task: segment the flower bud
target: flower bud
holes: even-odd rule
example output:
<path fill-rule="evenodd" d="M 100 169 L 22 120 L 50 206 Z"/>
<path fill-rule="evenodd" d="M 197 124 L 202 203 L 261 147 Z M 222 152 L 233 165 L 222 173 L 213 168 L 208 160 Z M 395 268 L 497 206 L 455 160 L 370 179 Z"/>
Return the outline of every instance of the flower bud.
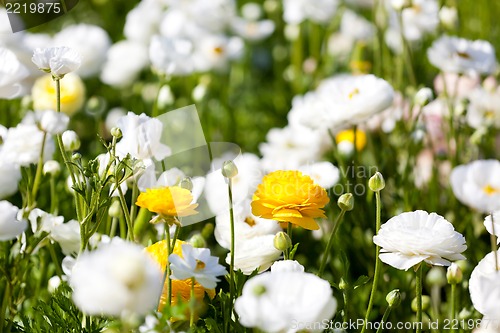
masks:
<path fill-rule="evenodd" d="M 453 29 L 457 26 L 458 20 L 458 13 L 456 8 L 454 7 L 449 7 L 443 6 L 440 10 L 438 15 L 442 25 L 449 29 Z"/>
<path fill-rule="evenodd" d="M 463 278 L 462 270 L 461 269 L 456 263 L 452 263 L 451 266 L 449 266 L 447 270 L 446 277 L 448 281 L 449 284 L 457 284 L 461 282 Z"/>
<path fill-rule="evenodd" d="M 342 278 L 341 278 L 339 282 L 339 285 L 338 286 L 340 290 L 347 290 L 349 287 L 348 283 Z"/>
<path fill-rule="evenodd" d="M 461 320 L 466 320 L 470 318 L 471 318 L 472 314 L 473 313 L 466 308 L 463 308 L 459 313 L 458 315 L 458 319 Z"/>
<path fill-rule="evenodd" d="M 45 162 L 43 166 L 43 174 L 45 175 L 49 174 L 50 175 L 56 176 L 55 175 L 59 174 L 59 173 L 61 169 L 60 165 L 57 161 L 53 160 L 48 160 L 50 161 Z"/>
<path fill-rule="evenodd" d="M 77 134 L 75 132 L 71 130 L 66 130 L 62 135 L 62 140 L 64 148 L 67 151 L 74 151 L 79 149 L 81 144 Z"/>
<path fill-rule="evenodd" d="M 340 209 L 344 211 L 350 211 L 353 209 L 354 205 L 354 198 L 352 194 L 353 193 L 346 193 L 342 195 L 341 195 L 338 200 L 337 203 Z"/>
<path fill-rule="evenodd" d="M 430 307 L 431 303 L 431 299 L 430 297 L 426 295 L 422 295 L 422 310 L 423 312 L 427 311 Z M 414 298 L 411 303 L 411 307 L 414 312 L 417 312 L 417 298 Z"/>
<path fill-rule="evenodd" d="M 227 178 L 231 178 L 235 177 L 238 173 L 238 169 L 234 162 L 232 160 L 228 160 L 223 163 L 222 171 L 222 175 Z"/>
<path fill-rule="evenodd" d="M 214 224 L 212 223 L 206 223 L 203 228 L 201 232 L 201 235 L 206 239 L 210 238 L 214 231 Z"/>
<path fill-rule="evenodd" d="M 378 192 L 385 188 L 385 181 L 381 173 L 380 172 L 376 172 L 369 180 L 368 185 L 371 190 L 375 192 Z"/>
<path fill-rule="evenodd" d="M 292 243 L 290 238 L 288 234 L 282 231 L 279 231 L 275 236 L 273 242 L 275 248 L 280 251 L 284 251 L 288 249 L 292 246 Z"/>
<path fill-rule="evenodd" d="M 393 9 L 397 11 L 399 11 L 408 6 L 409 6 L 409 1 L 407 0 L 391 0 L 390 2 Z"/>
<path fill-rule="evenodd" d="M 118 200 L 114 200 L 113 202 L 108 209 L 108 215 L 114 218 L 118 218 L 122 216 L 122 209 L 120 204 Z"/>
<path fill-rule="evenodd" d="M 422 88 L 415 94 L 414 99 L 414 103 L 417 105 L 422 107 L 428 104 L 429 104 L 429 102 L 433 100 L 433 93 L 431 89 L 427 87 L 423 87 L 425 88 Z"/>
<path fill-rule="evenodd" d="M 192 191 L 193 187 L 193 183 L 190 177 L 184 177 L 180 182 L 179 186 L 190 191 Z"/>
<path fill-rule="evenodd" d="M 431 286 L 436 286 L 440 287 L 445 286 L 447 282 L 445 274 L 443 268 L 441 267 L 433 266 L 429 271 L 426 276 L 426 282 Z"/>
<path fill-rule="evenodd" d="M 117 139 L 120 139 L 122 136 L 122 132 L 120 128 L 118 127 L 112 127 L 110 131 L 111 135 Z"/>
<path fill-rule="evenodd" d="M 81 160 L 82 156 L 80 153 L 74 153 L 71 157 L 72 160 L 75 161 Z"/>
<path fill-rule="evenodd" d="M 400 289 L 395 289 L 393 290 L 387 294 L 386 298 L 387 304 L 388 302 L 389 307 L 394 308 L 398 306 L 401 302 L 401 294 L 399 290 Z"/>
<path fill-rule="evenodd" d="M 197 233 L 190 237 L 191 238 L 187 241 L 195 248 L 203 248 L 207 247 L 207 244 L 201 233 Z"/>

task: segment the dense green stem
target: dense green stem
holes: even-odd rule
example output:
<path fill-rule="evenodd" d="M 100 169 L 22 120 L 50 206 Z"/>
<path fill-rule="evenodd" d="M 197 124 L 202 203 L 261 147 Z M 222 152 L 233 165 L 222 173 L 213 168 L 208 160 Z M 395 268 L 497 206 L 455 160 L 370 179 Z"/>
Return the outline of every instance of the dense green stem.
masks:
<path fill-rule="evenodd" d="M 451 314 L 450 318 L 452 323 L 455 321 L 456 315 L 456 283 L 452 283 L 451 286 Z M 454 325 L 452 325 L 451 328 L 451 333 L 453 333 L 456 331 Z"/>
<path fill-rule="evenodd" d="M 47 132 L 43 132 L 43 136 L 41 148 L 39 159 L 37 166 L 35 177 L 32 190 L 31 198 L 31 202 L 28 206 L 28 209 L 31 209 L 32 207 L 36 202 L 36 198 L 38 191 L 40 185 L 43 167 L 43 158 L 46 141 L 47 136 Z"/>
<path fill-rule="evenodd" d="M 322 277 L 328 258 L 331 247 L 332 246 L 334 237 L 339 227 L 343 217 L 346 211 L 345 210 L 341 210 L 341 211 L 334 223 L 334 225 L 329 238 L 327 245 L 323 254 L 322 259 L 318 273 L 318 277 Z"/>
<path fill-rule="evenodd" d="M 419 267 L 417 268 L 416 275 L 416 289 L 417 311 L 417 324 L 416 333 L 420 333 L 422 330 L 422 278 L 423 265 L 419 263 Z"/>
<path fill-rule="evenodd" d="M 234 260 L 235 242 L 234 219 L 233 203 L 232 184 L 232 179 L 228 177 L 228 189 L 229 203 L 230 223 L 231 243 L 231 247 L 230 254 L 231 252 L 230 261 L 230 282 L 229 280 L 230 288 L 230 293 L 229 308 L 228 313 L 229 317 L 228 323 L 229 323 L 232 315 L 234 299 Z"/>
<path fill-rule="evenodd" d="M 190 303 L 190 327 L 193 328 L 194 326 L 195 304 L 195 292 L 194 294 L 195 279 L 193 276 L 191 279 L 191 284 Z"/>
<path fill-rule="evenodd" d="M 384 324 L 387 320 L 390 314 L 392 308 L 390 307 L 392 306 L 388 306 L 385 311 L 384 313 L 378 329 L 377 329 L 376 333 L 381 333 L 383 329 L 385 326 Z"/>

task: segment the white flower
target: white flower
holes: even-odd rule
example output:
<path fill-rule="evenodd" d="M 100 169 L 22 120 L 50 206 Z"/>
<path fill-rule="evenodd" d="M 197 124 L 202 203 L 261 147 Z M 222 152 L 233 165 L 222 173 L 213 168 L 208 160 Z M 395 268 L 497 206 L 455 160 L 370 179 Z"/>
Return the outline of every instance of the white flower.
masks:
<path fill-rule="evenodd" d="M 117 156 L 124 157 L 128 154 L 137 159 L 149 159 L 154 158 L 157 160 L 162 160 L 171 154 L 170 148 L 161 142 L 163 126 L 162 122 L 155 118 L 151 118 L 144 114 L 139 115 L 129 112 L 126 116 L 122 117 L 118 122 L 117 126 L 122 130 L 123 136 L 116 146 Z"/>
<path fill-rule="evenodd" d="M 120 107 L 115 107 L 110 110 L 106 116 L 105 122 L 105 126 L 107 131 L 110 132 L 112 128 L 116 127 L 118 122 L 120 118 L 124 117 L 127 113 L 126 110 Z"/>
<path fill-rule="evenodd" d="M 500 91 L 498 90 L 489 91 L 483 88 L 475 88 L 469 95 L 469 99 L 470 103 L 467 110 L 466 119 L 468 124 L 473 128 L 478 129 L 482 127 L 487 127 L 492 126 L 496 128 L 500 128 Z"/>
<path fill-rule="evenodd" d="M 248 199 L 239 204 L 235 205 L 233 210 L 234 218 L 234 227 L 235 239 L 242 242 L 248 239 L 264 235 L 275 235 L 281 228 L 278 222 L 254 216 L 251 212 L 250 200 Z M 230 216 L 229 210 L 227 210 L 216 216 L 216 223 L 214 233 L 215 238 L 219 244 L 226 249 L 230 249 L 231 239 Z"/>
<path fill-rule="evenodd" d="M 252 41 L 258 41 L 268 37 L 273 33 L 275 29 L 275 23 L 271 20 L 262 20 L 260 21 L 248 20 L 241 18 L 235 17 L 231 23 L 231 26 L 234 32 L 243 38 Z"/>
<path fill-rule="evenodd" d="M 495 235 L 497 238 L 497 243 L 500 244 L 500 211 L 497 211 L 487 216 L 484 221 L 484 225 L 487 230 L 490 234 Z"/>
<path fill-rule="evenodd" d="M 5 198 L 17 192 L 18 188 L 18 183 L 21 178 L 21 172 L 20 167 L 4 157 L 4 154 L 0 152 L 0 199 Z"/>
<path fill-rule="evenodd" d="M 9 129 L 1 151 L 2 156 L 8 161 L 23 166 L 27 166 L 32 163 L 34 164 L 38 163 L 41 151 L 44 134 L 36 125 L 22 123 L 14 127 Z M 47 160 L 51 158 L 55 150 L 55 146 L 53 140 L 47 136 L 43 153 L 44 160 Z"/>
<path fill-rule="evenodd" d="M 260 272 L 267 270 L 281 255 L 282 252 L 278 250 L 274 247 L 274 239 L 275 235 L 265 235 L 261 236 L 257 236 L 247 239 L 239 239 L 235 242 L 234 261 L 234 270 L 241 270 L 244 275 L 249 275 L 256 269 Z M 226 258 L 226 263 L 230 264 L 231 254 L 230 252 Z"/>
<path fill-rule="evenodd" d="M 43 173 L 44 175 L 48 174 L 53 175 L 58 175 L 61 170 L 61 168 L 60 163 L 54 160 L 49 160 L 44 163 L 43 169 Z"/>
<path fill-rule="evenodd" d="M 73 49 L 81 55 L 81 66 L 74 71 L 83 78 L 91 77 L 99 73 L 106 59 L 107 52 L 111 44 L 111 40 L 106 31 L 99 26 L 87 24 L 79 24 L 66 27 L 54 36 L 53 45 L 64 45 Z"/>
<path fill-rule="evenodd" d="M 55 110 L 48 110 L 41 113 L 40 125 L 41 129 L 46 132 L 50 134 L 59 134 L 63 132 L 67 129 L 69 122 L 69 116 L 64 113 L 53 111 Z"/>
<path fill-rule="evenodd" d="M 207 248 L 194 248 L 189 244 L 182 244 L 182 258 L 176 254 L 172 254 L 169 256 L 169 260 L 172 272 L 171 278 L 174 280 L 183 280 L 193 278 L 204 287 L 210 289 L 215 288 L 218 281 L 221 281 L 216 277 L 228 273 L 223 266 L 218 263 L 218 258 L 210 255 L 210 250 Z"/>
<path fill-rule="evenodd" d="M 435 32 L 439 24 L 438 11 L 439 13 L 439 3 L 435 0 L 413 0 L 410 7 L 406 7 L 402 10 L 403 32 L 405 39 L 411 42 L 421 40 L 424 36 L 426 34 Z M 390 19 L 391 27 L 399 32 L 401 28 L 399 23 L 398 14 L 392 10 Z"/>
<path fill-rule="evenodd" d="M 271 267 L 271 271 L 272 273 L 291 272 L 304 272 L 304 266 L 303 266 L 295 260 L 283 260 L 279 261 L 276 261 Z"/>
<path fill-rule="evenodd" d="M 28 70 L 22 65 L 18 59 L 15 54 L 8 49 L 0 47 L 0 99 L 4 98 L 11 99 L 19 97 L 22 91 L 21 81 L 26 78 L 29 74 Z"/>
<path fill-rule="evenodd" d="M 239 59 L 242 56 L 244 44 L 240 37 L 227 37 L 224 35 L 205 35 L 198 38 L 200 39 L 195 41 L 196 48 L 193 57 L 194 63 L 197 71 L 204 72 L 212 70 L 225 70 L 231 60 Z"/>
<path fill-rule="evenodd" d="M 472 74 L 489 74 L 493 73 L 496 67 L 496 61 L 494 48 L 489 42 L 481 40 L 472 41 L 456 37 L 442 36 L 432 44 L 427 53 L 430 63 L 442 71 L 446 72 Z"/>
<path fill-rule="evenodd" d="M 498 300 L 500 297 L 500 272 L 496 271 L 496 266 L 500 267 L 500 257 L 495 265 L 495 252 L 490 252 L 477 265 L 472 272 L 469 282 L 469 289 L 471 300 L 475 309 L 484 315 L 493 319 L 500 319 L 500 307 L 498 307 Z"/>
<path fill-rule="evenodd" d="M 365 41 L 369 40 L 374 37 L 375 32 L 375 28 L 371 22 L 360 16 L 353 11 L 349 10 L 345 10 L 342 17 L 340 28 L 340 32 L 345 36 L 349 37 L 354 41 L 361 40 Z"/>
<path fill-rule="evenodd" d="M 317 162 L 312 164 L 307 164 L 298 168 L 303 174 L 308 176 L 312 178 L 314 182 L 324 188 L 330 188 L 334 186 L 338 182 L 340 178 L 340 173 L 339 169 L 329 162 Z"/>
<path fill-rule="evenodd" d="M 338 0 L 317 0 L 313 1 L 305 0 L 284 0 L 283 3 L 284 15 L 283 17 L 285 22 L 289 24 L 299 24 L 303 21 L 308 19 L 314 22 L 321 23 L 328 23 L 332 18 L 337 10 L 338 4 Z"/>
<path fill-rule="evenodd" d="M 450 178 L 451 186 L 454 194 L 462 203 L 483 213 L 490 213 L 500 209 L 500 162 L 496 160 L 477 160 L 468 164 L 455 167 L 452 171 Z"/>
<path fill-rule="evenodd" d="M 67 222 L 55 225 L 52 229 L 50 233 L 51 239 L 58 243 L 61 247 L 63 254 L 67 255 L 79 253 L 78 252 L 80 249 L 81 238 L 80 231 L 80 224 L 75 220 L 71 220 Z"/>
<path fill-rule="evenodd" d="M 5 241 L 10 240 L 15 238 L 23 232 L 27 227 L 27 221 L 18 219 L 19 208 L 18 208 L 7 201 L 3 200 L 0 203 L 0 210 L 2 213 L 0 220 L 0 241 Z"/>
<path fill-rule="evenodd" d="M 55 47 L 42 49 L 40 48 L 35 49 L 32 59 L 33 63 L 37 65 L 40 70 L 50 73 L 54 76 L 58 77 L 62 77 L 67 74 L 76 70 L 80 67 L 81 61 L 81 57 L 77 51 L 68 47 L 62 46 L 64 47 Z"/>
<path fill-rule="evenodd" d="M 445 266 L 450 265 L 452 260 L 460 260 L 466 258 L 461 254 L 467 247 L 465 244 L 465 238 L 459 233 L 454 230 L 453 225 L 441 216 L 434 213 L 430 214 L 424 211 L 419 210 L 412 212 L 406 212 L 392 218 L 381 226 L 378 234 L 373 237 L 374 243 L 381 247 L 380 259 L 384 262 L 398 269 L 407 270 L 423 261 L 432 265 Z"/>
<path fill-rule="evenodd" d="M 443 25 L 444 26 L 450 29 L 451 29 L 455 28 L 458 22 L 458 12 L 456 7 L 452 7 L 442 6 L 439 12 L 439 17 L 440 21 Z"/>
<path fill-rule="evenodd" d="M 33 233 L 44 232 L 51 233 L 54 228 L 59 225 L 63 224 L 64 220 L 64 216 L 56 216 L 46 212 L 38 208 L 34 208 L 29 214 L 28 217 Z"/>
<path fill-rule="evenodd" d="M 162 18 L 163 10 L 161 1 L 150 0 L 139 1 L 138 5 L 128 12 L 124 27 L 124 35 L 129 40 L 147 45 L 152 37 L 158 30 L 161 19 Z"/>
<path fill-rule="evenodd" d="M 76 305 L 84 312 L 90 315 L 103 315 L 118 316 L 134 314 L 143 315 L 156 308 L 162 288 L 162 274 L 160 268 L 140 246 L 123 241 L 119 242 L 113 241 L 109 244 L 100 245 L 96 251 L 83 253 L 78 259 L 71 272 L 70 283 L 73 290 L 73 299 Z"/>
<path fill-rule="evenodd" d="M 418 90 L 414 97 L 414 103 L 420 106 L 424 106 L 426 105 L 433 100 L 433 93 L 431 89 L 427 87 L 425 87 Z"/>
<path fill-rule="evenodd" d="M 337 303 L 334 297 L 329 283 L 313 274 L 296 271 L 281 271 L 277 272 L 269 272 L 253 277 L 244 284 L 242 294 L 235 302 L 235 310 L 239 316 L 240 323 L 246 327 L 253 327 L 269 333 L 288 332 L 298 332 L 304 329 L 297 324 L 309 324 L 327 322 L 336 313 Z M 323 328 L 316 327 L 309 332 L 323 332 Z"/>
<path fill-rule="evenodd" d="M 67 151 L 74 151 L 79 149 L 80 147 L 80 140 L 76 132 L 75 132 L 71 130 L 66 130 L 62 135 L 62 140 L 64 148 Z"/>
<path fill-rule="evenodd" d="M 152 37 L 149 49 L 149 57 L 154 69 L 166 75 L 188 75 L 194 72 L 195 66 L 192 54 L 193 52 L 193 45 L 191 41 L 184 39 L 177 38 L 175 39 L 156 35 Z"/>
<path fill-rule="evenodd" d="M 110 85 L 120 87 L 124 87 L 132 84 L 141 71 L 143 69 L 148 65 L 149 61 L 147 46 L 137 42 L 126 40 L 115 43 L 108 49 L 106 61 L 103 67 L 100 77 L 103 82 Z M 130 59 L 134 59 L 134 61 L 130 61 Z"/>

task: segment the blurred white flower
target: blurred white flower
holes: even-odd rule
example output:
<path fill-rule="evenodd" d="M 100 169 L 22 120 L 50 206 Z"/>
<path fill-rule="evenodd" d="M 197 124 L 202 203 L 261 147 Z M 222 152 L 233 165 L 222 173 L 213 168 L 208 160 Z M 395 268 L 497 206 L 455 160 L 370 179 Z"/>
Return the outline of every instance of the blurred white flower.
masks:
<path fill-rule="evenodd" d="M 103 82 L 112 86 L 120 87 L 124 87 L 132 84 L 139 74 L 149 63 L 148 50 L 147 46 L 134 41 L 125 40 L 115 43 L 108 49 L 106 61 L 103 67 L 100 77 Z M 134 59 L 134 61 L 130 61 L 130 59 Z"/>
<path fill-rule="evenodd" d="M 182 244 L 182 258 L 176 254 L 172 254 L 169 256 L 169 260 L 172 272 L 170 277 L 174 280 L 183 280 L 193 278 L 205 288 L 211 289 L 215 288 L 218 281 L 220 281 L 217 277 L 228 273 L 223 266 L 218 263 L 218 257 L 212 256 L 210 254 L 210 249 L 206 248 L 194 248 L 189 244 Z"/>
<path fill-rule="evenodd" d="M 442 25 L 449 29 L 451 29 L 456 28 L 458 21 L 458 12 L 456 7 L 451 7 L 443 6 L 439 11 L 439 18 Z"/>
<path fill-rule="evenodd" d="M 496 68 L 496 62 L 495 51 L 493 47 L 489 42 L 481 40 L 472 41 L 458 37 L 442 36 L 433 43 L 431 47 L 427 50 L 427 55 L 431 64 L 444 72 L 468 74 L 492 74 Z"/>
<path fill-rule="evenodd" d="M 428 103 L 432 101 L 434 97 L 431 89 L 427 87 L 425 87 L 418 90 L 414 97 L 414 102 L 416 105 L 423 106 L 427 105 Z"/>
<path fill-rule="evenodd" d="M 340 177 L 340 173 L 339 169 L 329 162 L 315 162 L 317 163 L 307 164 L 302 166 L 297 169 L 300 171 L 313 179 L 315 183 L 326 189 L 333 187 L 339 181 Z"/>
<path fill-rule="evenodd" d="M 195 68 L 194 60 L 192 55 L 193 51 L 193 45 L 191 41 L 184 39 L 176 38 L 176 39 L 156 35 L 152 37 L 149 49 L 149 57 L 154 69 L 166 75 L 188 75 L 194 72 Z"/>
<path fill-rule="evenodd" d="M 31 210 L 28 216 L 28 218 L 33 233 L 44 232 L 51 233 L 54 228 L 59 225 L 63 224 L 64 220 L 64 216 L 56 216 L 46 212 L 38 208 L 34 208 L 36 209 Z"/>
<path fill-rule="evenodd" d="M 490 234 L 495 235 L 497 238 L 497 244 L 500 244 L 500 211 L 496 211 L 486 217 L 484 221 L 484 225 L 487 230 Z"/>
<path fill-rule="evenodd" d="M 53 241 L 57 242 L 60 246 L 64 255 L 77 254 L 80 249 L 81 238 L 80 229 L 80 224 L 75 220 L 71 220 L 67 222 L 55 225 L 50 232 L 50 237 Z"/>
<path fill-rule="evenodd" d="M 284 12 L 283 17 L 284 21 L 289 24 L 299 24 L 305 20 L 310 20 L 314 22 L 326 24 L 333 18 L 339 4 L 338 0 L 317 0 L 313 1 L 305 0 L 283 0 L 283 8 Z"/>
<path fill-rule="evenodd" d="M 111 45 L 111 40 L 107 32 L 99 26 L 87 24 L 78 24 L 76 25 L 71 25 L 66 27 L 55 35 L 53 41 L 53 45 L 64 45 L 77 51 L 81 56 L 81 66 L 74 71 L 83 78 L 91 77 L 99 73 L 106 59 L 106 55 L 108 50 Z"/>
<path fill-rule="evenodd" d="M 153 0 L 143 0 L 138 3 L 138 5 L 128 12 L 124 27 L 124 35 L 128 40 L 148 45 L 152 36 L 157 32 L 163 12 L 163 6 L 161 1 Z"/>
<path fill-rule="evenodd" d="M 228 37 L 224 35 L 205 35 L 203 36 L 199 36 L 199 40 L 195 40 L 195 51 L 193 57 L 194 63 L 197 71 L 204 72 L 214 70 L 222 70 L 226 69 L 230 61 L 238 59 L 242 56 L 244 45 L 240 37 Z"/>
<path fill-rule="evenodd" d="M 231 21 L 231 26 L 234 32 L 238 35 L 247 40 L 254 41 L 258 41 L 266 38 L 272 34 L 275 29 L 275 23 L 271 20 L 266 20 L 256 21 L 243 19 L 243 18 L 236 17 Z"/>
<path fill-rule="evenodd" d="M 79 149 L 81 143 L 79 138 L 76 132 L 72 130 L 67 130 L 62 133 L 62 140 L 64 148 L 67 151 L 74 151 Z"/>
<path fill-rule="evenodd" d="M 0 220 L 0 241 L 5 241 L 10 240 L 15 238 L 23 232 L 27 227 L 27 222 L 24 220 L 18 218 L 19 208 L 18 208 L 7 201 L 3 200 L 0 203 L 0 210 L 2 213 Z"/>
<path fill-rule="evenodd" d="M 25 79 L 29 75 L 29 71 L 22 65 L 18 59 L 15 54 L 8 49 L 0 47 L 0 99 L 11 99 L 16 98 L 20 96 L 22 92 L 22 87 L 20 82 Z"/>
<path fill-rule="evenodd" d="M 105 123 L 106 130 L 110 133 L 111 129 L 117 126 L 119 119 L 125 116 L 127 112 L 126 110 L 120 107 L 115 107 L 110 110 L 106 116 Z"/>
<path fill-rule="evenodd" d="M 21 172 L 20 167 L 11 161 L 5 158 L 1 149 L 0 151 L 0 199 L 5 198 L 17 192 L 18 188 L 18 183 L 21 178 Z"/>
<path fill-rule="evenodd" d="M 43 174 L 46 175 L 46 174 L 53 175 L 58 175 L 61 170 L 61 168 L 60 163 L 54 160 L 49 160 L 44 163 L 43 170 Z"/>
<path fill-rule="evenodd" d="M 242 242 L 248 239 L 264 235 L 275 235 L 281 228 L 278 222 L 254 216 L 251 212 L 250 200 L 248 199 L 234 206 L 233 212 L 234 216 L 234 227 L 235 239 Z M 216 223 L 214 233 L 214 235 L 219 245 L 230 250 L 231 238 L 230 217 L 229 210 L 228 210 L 216 216 Z"/>
<path fill-rule="evenodd" d="M 44 134 L 35 124 L 25 124 L 21 123 L 15 127 L 9 128 L 8 132 L 1 150 L 2 156 L 8 161 L 22 166 L 26 166 L 38 163 L 41 151 Z M 48 136 L 45 142 L 43 154 L 44 160 L 45 161 L 51 158 L 55 150 L 55 146 L 53 140 Z"/>
<path fill-rule="evenodd" d="M 94 252 L 86 252 L 79 256 L 72 270 L 70 284 L 73 290 L 73 299 L 76 305 L 84 312 L 90 315 L 99 315 L 120 316 L 134 314 L 143 315 L 156 308 L 162 289 L 162 274 L 160 268 L 141 247 L 133 243 L 113 241 L 109 244 L 102 244 Z"/>
<path fill-rule="evenodd" d="M 492 319 L 500 319 L 500 307 L 498 307 L 498 300 L 500 297 L 500 272 L 495 268 L 500 266 L 500 256 L 495 264 L 495 252 L 490 252 L 477 265 L 472 272 L 469 281 L 469 290 L 472 303 L 475 309 L 483 315 Z"/>
<path fill-rule="evenodd" d="M 439 19 L 438 15 L 439 9 L 439 5 L 437 0 L 411 0 L 411 6 L 407 7 L 402 10 L 403 32 L 406 39 L 411 42 L 421 40 L 425 34 L 429 34 L 433 33 L 437 30 L 439 23 Z M 398 31 L 400 30 L 398 20 L 395 16 L 391 16 L 392 22 Z"/>
<path fill-rule="evenodd" d="M 295 260 L 283 260 L 279 261 L 276 261 L 271 267 L 271 271 L 272 273 L 291 272 L 304 272 L 304 266 L 303 266 Z"/>
<path fill-rule="evenodd" d="M 392 218 L 382 225 L 378 234 L 373 237 L 373 242 L 377 245 L 381 247 L 380 258 L 383 262 L 401 270 L 406 270 L 424 261 L 429 264 L 441 266 L 447 266 L 451 264 L 450 261 L 466 259 L 461 253 L 466 250 L 465 239 L 461 234 L 455 231 L 452 224 L 439 215 L 419 210 L 418 211 L 402 213 Z"/>
<path fill-rule="evenodd" d="M 345 10 L 343 13 L 340 26 L 340 32 L 344 35 L 350 37 L 354 41 L 362 40 L 363 41 L 367 41 L 371 39 L 375 34 L 375 29 L 374 25 L 363 17 L 350 10 Z"/>
<path fill-rule="evenodd" d="M 68 126 L 69 122 L 69 116 L 64 113 L 59 112 L 59 113 L 53 110 L 46 110 L 41 113 L 40 126 L 42 130 L 50 134 L 60 134 L 66 130 Z"/>
<path fill-rule="evenodd" d="M 337 303 L 334 297 L 329 283 L 313 274 L 296 271 L 280 271 L 276 272 L 269 272 L 253 277 L 244 284 L 242 295 L 235 301 L 235 308 L 242 326 L 256 328 L 269 333 L 288 332 L 300 332 L 303 328 L 298 323 L 304 324 L 309 323 L 322 323 L 327 322 L 336 313 Z M 322 332 L 324 328 L 315 327 L 311 332 Z"/>
<path fill-rule="evenodd" d="M 469 100 L 470 102 L 467 110 L 466 119 L 469 126 L 476 129 L 483 127 L 489 127 L 500 128 L 500 88 L 492 91 L 480 87 L 473 90 L 469 95 Z"/>
<path fill-rule="evenodd" d="M 32 60 L 38 67 L 42 71 L 49 73 L 56 77 L 62 77 L 67 74 L 76 70 L 80 67 L 81 61 L 81 56 L 76 50 L 63 46 L 64 47 L 40 48 L 35 49 Z"/>
<path fill-rule="evenodd" d="M 142 160 L 154 158 L 159 161 L 165 158 L 171 154 L 170 148 L 161 142 L 163 124 L 157 118 L 151 118 L 145 114 L 137 115 L 130 111 L 126 116 L 120 118 L 117 125 L 122 131 L 123 136 L 116 146 L 116 152 L 118 157 L 124 157 L 128 154 L 134 158 Z"/>
<path fill-rule="evenodd" d="M 275 235 L 263 235 L 261 236 L 257 236 L 247 239 L 242 239 L 235 242 L 234 263 L 234 270 L 241 270 L 243 274 L 250 275 L 256 268 L 260 273 L 266 270 L 281 256 L 282 252 L 278 250 L 274 247 L 274 239 Z M 230 264 L 231 254 L 230 252 L 226 257 L 226 263 Z"/>
<path fill-rule="evenodd" d="M 494 211 L 500 210 L 500 161 L 494 160 L 477 160 L 467 164 L 458 166 L 453 169 L 450 177 L 450 181 L 453 192 L 457 199 L 466 205 L 483 213 L 490 213 Z"/>

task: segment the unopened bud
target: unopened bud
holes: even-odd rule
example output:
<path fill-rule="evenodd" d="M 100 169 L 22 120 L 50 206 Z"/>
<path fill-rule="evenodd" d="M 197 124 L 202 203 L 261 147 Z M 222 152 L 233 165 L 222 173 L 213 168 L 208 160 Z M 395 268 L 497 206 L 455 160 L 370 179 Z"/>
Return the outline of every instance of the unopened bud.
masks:
<path fill-rule="evenodd" d="M 117 139 L 120 139 L 122 136 L 122 132 L 120 128 L 118 127 L 112 127 L 110 131 L 111 135 Z"/>
<path fill-rule="evenodd" d="M 71 157 L 72 160 L 75 161 L 81 160 L 82 156 L 80 153 L 74 153 Z"/>
<path fill-rule="evenodd" d="M 337 203 L 340 209 L 344 211 L 351 211 L 354 207 L 354 198 L 352 194 L 353 193 L 346 193 L 342 195 L 341 195 L 338 200 Z"/>
<path fill-rule="evenodd" d="M 191 237 L 188 241 L 194 248 L 205 248 L 207 245 L 206 241 L 200 233 L 197 233 L 192 236 Z"/>
<path fill-rule="evenodd" d="M 422 88 L 415 94 L 414 99 L 414 103 L 417 105 L 422 107 L 426 105 L 433 100 L 433 93 L 431 89 L 427 87 L 423 87 L 425 88 Z"/>
<path fill-rule="evenodd" d="M 273 242 L 275 248 L 280 251 L 284 251 L 288 249 L 292 246 L 292 243 L 290 238 L 288 234 L 282 231 L 279 231 L 275 236 Z"/>
<path fill-rule="evenodd" d="M 447 270 L 446 277 L 448 281 L 449 284 L 457 284 L 461 282 L 462 282 L 463 276 L 461 268 L 455 263 L 453 263 L 449 266 Z"/>
<path fill-rule="evenodd" d="M 120 204 L 118 200 L 115 200 L 110 206 L 108 210 L 109 217 L 118 218 L 122 216 L 122 209 Z"/>
<path fill-rule="evenodd" d="M 203 228 L 201 232 L 201 235 L 206 239 L 210 238 L 214 231 L 214 224 L 212 223 L 205 223 Z"/>
<path fill-rule="evenodd" d="M 429 296 L 425 295 L 423 295 L 422 298 L 422 310 L 423 312 L 427 311 L 430 307 L 431 303 L 431 299 Z M 417 312 L 417 298 L 414 298 L 411 303 L 411 307 L 414 312 Z"/>
<path fill-rule="evenodd" d="M 53 176 L 58 175 L 61 169 L 60 165 L 57 161 L 53 160 L 48 160 L 50 161 L 45 162 L 43 166 L 43 174 L 46 175 L 48 174 Z"/>
<path fill-rule="evenodd" d="M 349 287 L 348 283 L 342 278 L 341 278 L 339 282 L 339 285 L 338 286 L 340 290 L 347 290 Z"/>
<path fill-rule="evenodd" d="M 184 189 L 186 189 L 190 191 L 192 191 L 193 187 L 193 183 L 190 177 L 184 177 L 180 182 L 179 186 Z"/>
<path fill-rule="evenodd" d="M 66 130 L 62 135 L 62 140 L 64 148 L 67 151 L 74 151 L 79 149 L 81 144 L 77 134 L 74 131 L 70 130 Z"/>
<path fill-rule="evenodd" d="M 222 175 L 227 178 L 231 178 L 235 177 L 238 173 L 238 169 L 234 162 L 232 160 L 228 160 L 223 163 L 222 171 Z"/>
<path fill-rule="evenodd" d="M 387 294 L 386 298 L 387 304 L 388 302 L 389 307 L 394 308 L 398 306 L 401 302 L 401 294 L 399 290 L 400 289 L 395 289 L 393 290 Z"/>
<path fill-rule="evenodd" d="M 385 181 L 381 173 L 380 172 L 376 172 L 369 180 L 368 184 L 370 189 L 375 192 L 378 192 L 385 188 Z"/>
<path fill-rule="evenodd" d="M 445 285 L 446 285 L 447 281 L 443 268 L 441 267 L 433 266 L 429 271 L 426 276 L 426 282 L 431 286 L 436 286 L 441 287 Z"/>

